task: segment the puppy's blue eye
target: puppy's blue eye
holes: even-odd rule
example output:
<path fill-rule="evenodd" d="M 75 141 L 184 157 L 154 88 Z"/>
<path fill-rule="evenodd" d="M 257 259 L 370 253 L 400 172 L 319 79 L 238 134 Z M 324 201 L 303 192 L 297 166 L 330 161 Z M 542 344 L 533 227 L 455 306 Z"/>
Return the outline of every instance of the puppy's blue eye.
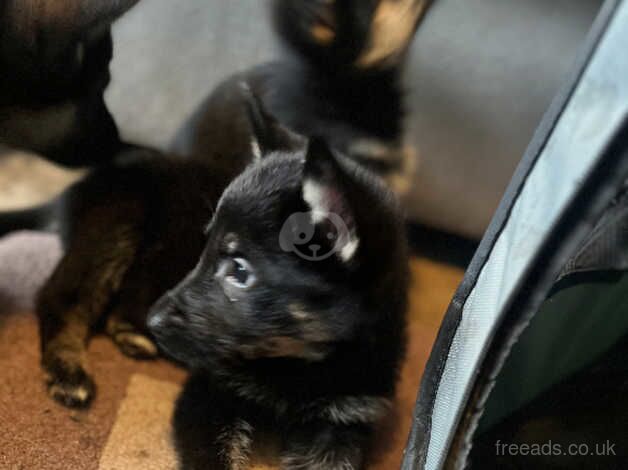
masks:
<path fill-rule="evenodd" d="M 234 259 L 234 267 L 232 275 L 235 280 L 239 283 L 245 286 L 249 278 L 249 272 L 246 266 L 242 262 L 237 259 Z"/>
<path fill-rule="evenodd" d="M 256 278 L 249 262 L 243 258 L 230 258 L 222 261 L 216 274 L 221 279 L 231 285 L 240 289 L 245 289 L 251 287 L 255 282 Z"/>

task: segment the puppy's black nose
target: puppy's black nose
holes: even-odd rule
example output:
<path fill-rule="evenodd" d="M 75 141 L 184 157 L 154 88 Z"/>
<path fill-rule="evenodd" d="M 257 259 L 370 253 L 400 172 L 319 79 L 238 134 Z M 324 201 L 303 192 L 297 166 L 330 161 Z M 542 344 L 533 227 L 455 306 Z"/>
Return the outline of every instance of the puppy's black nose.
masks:
<path fill-rule="evenodd" d="M 181 323 L 182 318 L 181 313 L 168 294 L 166 294 L 157 301 L 150 310 L 147 320 L 147 326 L 151 332 L 156 333 L 174 323 Z"/>
<path fill-rule="evenodd" d="M 162 314 L 162 312 L 151 309 L 151 310 L 147 319 L 147 326 L 150 331 L 154 333 L 162 328 L 165 321 L 165 315 Z"/>

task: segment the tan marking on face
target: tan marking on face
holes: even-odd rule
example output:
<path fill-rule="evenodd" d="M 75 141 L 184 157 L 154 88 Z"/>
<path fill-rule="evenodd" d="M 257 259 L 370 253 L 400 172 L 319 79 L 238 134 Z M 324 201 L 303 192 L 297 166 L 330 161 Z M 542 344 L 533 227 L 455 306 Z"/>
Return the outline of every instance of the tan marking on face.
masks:
<path fill-rule="evenodd" d="M 296 320 L 301 321 L 308 320 L 306 319 L 310 318 L 310 314 L 306 311 L 302 305 L 298 304 L 291 304 L 288 309 L 291 314 Z"/>
<path fill-rule="evenodd" d="M 324 343 L 332 340 L 332 336 L 329 331 L 321 321 L 317 319 L 316 315 L 312 312 L 307 311 L 305 307 L 297 303 L 289 305 L 288 310 L 294 319 L 299 322 L 299 330 L 304 341 L 315 343 Z"/>
<path fill-rule="evenodd" d="M 302 339 L 294 338 L 287 336 L 274 336 L 269 338 L 264 339 L 248 349 L 248 357 L 252 358 L 259 357 L 302 357 L 307 345 Z"/>
<path fill-rule="evenodd" d="M 400 56 L 406 50 L 412 39 L 418 22 L 429 4 L 429 0 L 382 0 L 376 10 L 372 24 L 368 45 L 356 61 L 356 65 L 361 68 L 365 68 L 382 65 L 387 66 L 394 65 Z"/>
<path fill-rule="evenodd" d="M 307 347 L 307 343 L 301 339 L 287 336 L 277 336 L 268 339 L 265 343 L 266 352 L 265 352 L 267 357 L 303 357 Z"/>
<path fill-rule="evenodd" d="M 238 251 L 239 244 L 237 235 L 234 233 L 229 233 L 224 236 L 223 242 L 225 249 L 229 254 L 233 254 Z"/>
<path fill-rule="evenodd" d="M 324 344 L 307 341 L 303 339 L 289 336 L 273 336 L 259 341 L 254 344 L 243 346 L 241 349 L 242 354 L 248 359 L 271 358 L 298 358 L 310 361 L 318 361 L 323 359 L 326 355 L 326 349 Z"/>

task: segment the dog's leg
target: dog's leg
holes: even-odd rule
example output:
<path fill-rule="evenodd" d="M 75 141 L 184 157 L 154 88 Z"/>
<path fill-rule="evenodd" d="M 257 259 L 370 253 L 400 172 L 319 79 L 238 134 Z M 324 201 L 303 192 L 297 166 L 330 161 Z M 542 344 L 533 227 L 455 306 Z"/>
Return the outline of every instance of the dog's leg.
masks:
<path fill-rule="evenodd" d="M 139 308 L 135 305 L 128 305 L 125 301 L 116 305 L 108 317 L 106 328 L 107 333 L 122 352 L 127 356 L 138 359 L 150 359 L 155 358 L 158 354 L 158 349 L 154 342 L 146 335 L 141 332 L 138 328 L 125 318 L 125 313 L 130 309 L 134 309 Z M 148 312 L 148 306 L 141 307 L 144 312 Z"/>
<path fill-rule="evenodd" d="M 98 321 L 107 308 L 133 258 L 136 249 L 137 235 L 132 227 L 109 225 L 106 232 L 102 227 L 87 224 L 75 243 L 71 245 L 40 293 L 37 308 L 39 318 L 43 369 L 47 375 L 48 391 L 52 398 L 69 407 L 87 406 L 94 395 L 96 386 L 89 374 L 86 356 L 86 345 L 91 329 Z"/>
<path fill-rule="evenodd" d="M 46 311 L 47 315 L 40 315 L 40 326 L 42 346 L 42 365 L 47 376 L 46 380 L 49 396 L 68 407 L 82 407 L 90 403 L 95 391 L 95 385 L 88 372 L 86 357 L 85 345 L 88 338 L 90 324 L 88 312 L 80 306 L 75 306 L 63 311 L 52 313 L 51 309 L 40 307 L 40 311 Z M 44 299 L 40 305 L 46 305 L 48 300 Z"/>
<path fill-rule="evenodd" d="M 281 470 L 356 470 L 364 468 L 364 450 L 367 446 L 373 430 L 367 425 L 335 425 L 327 423 L 308 423 L 306 429 L 291 430 L 286 433 L 284 446 L 281 456 Z"/>
<path fill-rule="evenodd" d="M 245 419 L 237 407 L 238 400 L 232 396 L 228 396 L 215 392 L 202 374 L 194 374 L 186 384 L 178 400 L 174 417 L 174 435 L 181 469 L 188 470 L 244 470 L 249 468 L 254 430 L 250 420 Z"/>
<path fill-rule="evenodd" d="M 177 282 L 188 270 L 182 270 L 170 264 L 166 271 L 163 267 L 163 259 L 160 255 L 165 246 L 164 237 L 159 237 L 160 249 L 155 251 L 154 246 L 144 243 L 142 252 L 135 258 L 134 263 L 127 272 L 122 285 L 110 310 L 106 326 L 106 332 L 125 355 L 137 359 L 151 359 L 156 357 L 159 352 L 147 329 L 146 321 L 149 310 L 159 297 Z M 173 252 L 177 248 L 171 247 Z"/>

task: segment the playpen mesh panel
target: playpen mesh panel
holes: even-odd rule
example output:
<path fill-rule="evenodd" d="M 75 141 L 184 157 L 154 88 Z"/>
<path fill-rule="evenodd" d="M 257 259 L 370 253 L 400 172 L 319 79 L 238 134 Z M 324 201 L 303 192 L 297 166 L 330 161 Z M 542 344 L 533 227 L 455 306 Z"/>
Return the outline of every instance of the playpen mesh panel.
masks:
<path fill-rule="evenodd" d="M 432 426 L 425 468 L 438 468 L 445 454 L 471 384 L 474 372 L 479 365 L 485 346 L 489 341 L 497 320 L 525 270 L 564 209 L 601 154 L 605 145 L 628 112 L 628 88 L 624 78 L 628 76 L 628 56 L 623 49 L 628 42 L 628 3 L 623 2 L 618 9 L 551 137 L 529 176 L 514 206 L 510 217 L 463 308 L 462 318 L 453 340 L 437 392 L 432 415 Z"/>

